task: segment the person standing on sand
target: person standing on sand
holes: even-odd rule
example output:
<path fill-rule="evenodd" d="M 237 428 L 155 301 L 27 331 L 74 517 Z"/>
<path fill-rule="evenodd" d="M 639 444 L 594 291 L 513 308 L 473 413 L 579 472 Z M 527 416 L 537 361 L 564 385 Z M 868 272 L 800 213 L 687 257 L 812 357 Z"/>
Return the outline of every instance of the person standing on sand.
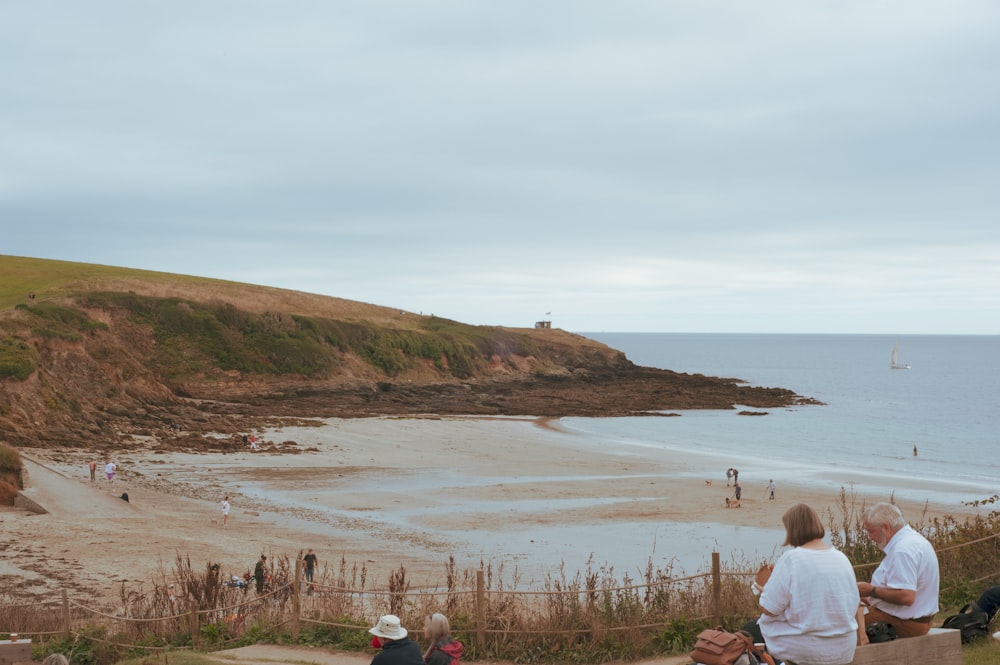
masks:
<path fill-rule="evenodd" d="M 734 496 L 736 501 L 741 501 L 742 488 L 738 483 L 734 483 Z"/>
<path fill-rule="evenodd" d="M 767 489 L 769 493 L 769 500 L 775 500 L 775 492 L 776 486 L 773 480 L 774 479 L 770 479 L 768 484 Z"/>
<path fill-rule="evenodd" d="M 90 479 L 92 482 L 96 482 L 96 477 L 97 461 L 92 459 L 89 464 Z"/>
<path fill-rule="evenodd" d="M 228 518 L 230 511 L 230 506 L 229 499 L 228 495 L 224 497 L 221 503 L 221 507 L 223 518 L 222 526 L 225 527 L 227 526 Z"/>
<path fill-rule="evenodd" d="M 726 470 L 727 488 L 729 485 L 733 475 L 733 471 L 734 471 L 732 467 L 731 467 Z"/>
<path fill-rule="evenodd" d="M 105 467 L 105 471 L 107 479 L 109 482 L 113 481 L 115 473 L 117 466 L 113 461 L 108 461 Z"/>
<path fill-rule="evenodd" d="M 318 561 L 317 557 L 311 548 L 309 548 L 306 555 L 303 558 L 304 571 L 306 580 L 311 583 L 314 579 L 314 574 Z"/>
<path fill-rule="evenodd" d="M 254 573 L 256 588 L 256 592 L 259 594 L 263 593 L 264 589 L 266 572 L 265 571 L 266 556 L 262 554 L 255 566 Z"/>

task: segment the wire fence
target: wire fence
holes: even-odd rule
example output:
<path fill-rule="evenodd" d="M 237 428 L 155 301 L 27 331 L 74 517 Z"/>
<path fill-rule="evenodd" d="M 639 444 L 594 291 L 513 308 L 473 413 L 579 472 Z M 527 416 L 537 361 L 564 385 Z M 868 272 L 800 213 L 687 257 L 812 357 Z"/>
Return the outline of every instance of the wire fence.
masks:
<path fill-rule="evenodd" d="M 643 584 L 591 573 L 547 584 L 545 589 L 505 589 L 481 568 L 464 580 L 449 579 L 446 588 L 411 590 L 404 576 L 390 577 L 389 588 L 379 589 L 303 579 L 301 560 L 295 561 L 288 578 L 273 580 L 257 593 L 249 583 L 236 586 L 213 577 L 205 588 L 189 586 L 189 594 L 160 603 L 130 603 L 125 598 L 119 608 L 98 607 L 73 599 L 63 589 L 61 602 L 0 604 L 0 636 L 16 632 L 22 639 L 87 641 L 121 653 L 186 649 L 214 650 L 283 635 L 295 641 L 304 627 L 346 635 L 359 647 L 364 645 L 368 628 L 379 615 L 391 613 L 400 616 L 404 624 L 422 628 L 424 618 L 435 611 L 451 616 L 453 633 L 462 635 L 470 658 L 508 657 L 504 645 L 512 642 L 544 644 L 547 649 L 572 647 L 583 641 L 636 645 L 658 640 L 656 649 L 683 648 L 682 641 L 697 626 L 734 624 L 755 615 L 757 602 L 747 590 L 756 570 L 725 570 L 717 553 L 713 553 L 710 571 L 681 578 L 647 574 Z M 1000 578 L 1000 533 L 937 550 L 942 576 L 942 594 Z M 876 562 L 854 566 L 859 579 L 869 579 Z M 960 577 L 947 571 L 961 571 Z"/>

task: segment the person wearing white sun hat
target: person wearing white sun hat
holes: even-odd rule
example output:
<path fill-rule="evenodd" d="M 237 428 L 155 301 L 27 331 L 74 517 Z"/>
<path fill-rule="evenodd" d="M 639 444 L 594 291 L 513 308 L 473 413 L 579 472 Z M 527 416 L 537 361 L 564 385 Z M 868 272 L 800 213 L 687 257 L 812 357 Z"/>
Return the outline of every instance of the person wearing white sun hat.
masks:
<path fill-rule="evenodd" d="M 380 617 L 378 623 L 368 631 L 378 639 L 381 648 L 372 661 L 372 665 L 423 665 L 423 655 L 418 644 L 407 637 L 408 631 L 402 627 L 398 617 L 390 614 Z"/>

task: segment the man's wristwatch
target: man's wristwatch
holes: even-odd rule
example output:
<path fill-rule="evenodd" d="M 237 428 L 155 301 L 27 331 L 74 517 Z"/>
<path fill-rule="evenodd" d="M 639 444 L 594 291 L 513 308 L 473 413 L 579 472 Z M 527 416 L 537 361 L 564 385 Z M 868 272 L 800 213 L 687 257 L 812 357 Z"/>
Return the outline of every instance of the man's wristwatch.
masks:
<path fill-rule="evenodd" d="M 876 589 L 877 588 L 873 586 L 870 591 L 869 596 L 869 597 L 878 599 L 877 598 Z"/>

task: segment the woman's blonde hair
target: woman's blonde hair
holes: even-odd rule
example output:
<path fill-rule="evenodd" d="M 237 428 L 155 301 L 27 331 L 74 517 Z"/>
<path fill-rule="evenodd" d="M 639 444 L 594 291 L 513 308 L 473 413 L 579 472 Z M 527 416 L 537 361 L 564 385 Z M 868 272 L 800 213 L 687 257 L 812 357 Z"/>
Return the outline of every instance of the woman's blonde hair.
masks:
<path fill-rule="evenodd" d="M 825 529 L 817 513 L 812 508 L 805 504 L 800 503 L 794 505 L 786 511 L 782 517 L 782 521 L 786 529 L 786 540 L 784 544 L 798 547 L 816 539 L 822 539 L 825 535 Z"/>
<path fill-rule="evenodd" d="M 440 613 L 435 613 L 426 617 L 424 629 L 425 633 L 425 637 L 435 642 L 442 637 L 450 634 L 450 626 L 448 618 L 444 615 Z"/>

